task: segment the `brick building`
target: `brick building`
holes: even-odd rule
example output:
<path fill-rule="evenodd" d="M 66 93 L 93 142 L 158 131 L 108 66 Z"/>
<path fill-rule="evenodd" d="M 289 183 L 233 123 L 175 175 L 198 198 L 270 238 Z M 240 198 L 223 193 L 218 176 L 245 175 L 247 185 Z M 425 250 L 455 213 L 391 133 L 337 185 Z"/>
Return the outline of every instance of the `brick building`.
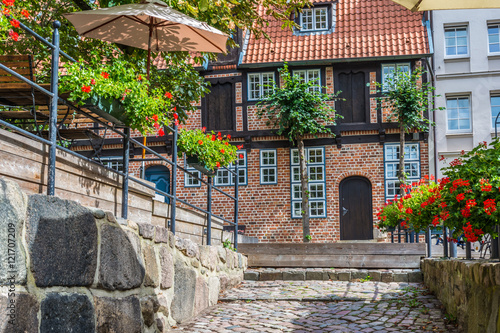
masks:
<path fill-rule="evenodd" d="M 341 95 L 346 101 L 336 101 L 335 109 L 345 118 L 330 128 L 336 137 L 328 135 L 310 136 L 305 143 L 307 148 L 310 198 L 310 224 L 312 240 L 318 242 L 382 238 L 374 227 L 376 209 L 398 192 L 397 172 L 399 161 L 399 132 L 396 124 L 388 122 L 387 112 L 378 111 L 374 81 L 382 82 L 395 70 L 407 71 L 422 64 L 430 54 L 426 28 L 421 13 L 412 13 L 388 0 L 344 0 L 334 1 L 314 0 L 312 6 L 295 15 L 295 21 L 302 29 L 282 30 L 280 23 L 270 18 L 266 31 L 272 39 L 257 39 L 251 34 L 243 32 L 236 37 L 240 47 L 200 69 L 201 73 L 211 84 L 211 93 L 199 102 L 199 110 L 189 115 L 187 128 L 206 128 L 231 135 L 234 144 L 243 145 L 244 158 L 239 166 L 240 186 L 239 225 L 245 225 L 245 235 L 258 237 L 261 242 L 298 242 L 302 240 L 300 184 L 298 176 L 298 157 L 295 149 L 285 137 L 280 137 L 256 115 L 257 103 L 267 89 L 262 85 L 278 79 L 278 70 L 286 60 L 293 73 L 301 75 L 306 80 L 318 80 L 327 92 L 342 91 Z M 405 167 L 412 179 L 418 179 L 429 172 L 427 133 L 415 133 L 407 137 L 407 160 Z M 203 206 L 205 199 L 206 187 L 180 171 L 176 176 L 182 185 L 177 188 L 177 194 L 189 201 Z M 233 207 L 226 199 L 214 192 L 213 207 L 215 213 L 228 217 L 233 215 Z M 232 192 L 233 180 L 226 171 L 220 170 L 214 178 L 214 184 Z M 169 170 L 166 166 L 149 169 L 153 163 L 147 163 L 145 167 L 157 174 L 164 170 L 164 175 L 160 181 L 168 190 Z M 148 138 L 149 145 L 158 145 L 158 152 L 167 153 L 168 149 L 157 138 Z M 140 163 L 132 163 L 131 172 L 139 175 Z"/>

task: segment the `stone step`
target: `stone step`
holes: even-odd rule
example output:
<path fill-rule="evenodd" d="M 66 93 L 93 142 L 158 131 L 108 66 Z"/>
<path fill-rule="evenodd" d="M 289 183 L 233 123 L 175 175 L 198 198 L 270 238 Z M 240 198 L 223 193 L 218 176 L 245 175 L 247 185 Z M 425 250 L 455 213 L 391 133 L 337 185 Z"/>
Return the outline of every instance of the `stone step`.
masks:
<path fill-rule="evenodd" d="M 388 283 L 393 282 L 407 282 L 418 283 L 423 282 L 423 276 L 420 269 L 394 269 L 390 270 L 386 269 L 373 270 L 357 269 L 346 269 L 290 268 L 257 268 L 246 270 L 244 274 L 244 280 L 253 281 L 274 281 L 278 280 L 289 281 L 302 281 L 313 280 L 326 281 L 330 280 L 335 281 L 365 281 L 384 282 Z"/>

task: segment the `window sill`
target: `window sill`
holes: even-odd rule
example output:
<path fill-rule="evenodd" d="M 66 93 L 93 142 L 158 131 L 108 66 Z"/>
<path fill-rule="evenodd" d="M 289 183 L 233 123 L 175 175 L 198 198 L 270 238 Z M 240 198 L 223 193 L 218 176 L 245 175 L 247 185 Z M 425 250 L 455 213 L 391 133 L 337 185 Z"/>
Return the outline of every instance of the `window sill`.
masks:
<path fill-rule="evenodd" d="M 496 53 L 492 54 L 488 54 L 488 60 L 496 60 L 500 59 L 500 53 Z"/>
<path fill-rule="evenodd" d="M 473 137 L 473 133 L 469 132 L 467 133 L 446 133 L 446 137 L 455 138 L 460 138 Z"/>
<path fill-rule="evenodd" d="M 470 61 L 470 57 L 468 54 L 467 56 L 453 57 L 447 57 L 445 56 L 444 60 L 445 64 L 447 62 L 463 62 Z"/>

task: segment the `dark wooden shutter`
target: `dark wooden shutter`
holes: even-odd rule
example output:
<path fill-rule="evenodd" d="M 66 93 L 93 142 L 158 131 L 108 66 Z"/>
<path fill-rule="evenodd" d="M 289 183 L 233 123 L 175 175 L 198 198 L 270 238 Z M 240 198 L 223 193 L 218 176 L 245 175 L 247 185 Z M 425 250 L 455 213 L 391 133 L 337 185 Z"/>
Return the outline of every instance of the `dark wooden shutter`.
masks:
<path fill-rule="evenodd" d="M 227 82 L 225 83 L 220 83 L 212 84 L 211 91 L 206 97 L 205 102 L 206 104 L 204 109 L 205 113 L 206 125 L 208 130 L 234 130 L 233 90 L 234 91 L 232 83 Z"/>
<path fill-rule="evenodd" d="M 338 101 L 336 106 L 338 113 L 345 117 L 339 122 L 344 123 L 363 123 L 367 121 L 366 116 L 367 112 L 366 107 L 366 91 L 365 72 L 350 72 L 348 73 L 339 73 L 338 78 L 338 90 L 342 91 L 339 97 L 345 99 L 345 101 Z"/>

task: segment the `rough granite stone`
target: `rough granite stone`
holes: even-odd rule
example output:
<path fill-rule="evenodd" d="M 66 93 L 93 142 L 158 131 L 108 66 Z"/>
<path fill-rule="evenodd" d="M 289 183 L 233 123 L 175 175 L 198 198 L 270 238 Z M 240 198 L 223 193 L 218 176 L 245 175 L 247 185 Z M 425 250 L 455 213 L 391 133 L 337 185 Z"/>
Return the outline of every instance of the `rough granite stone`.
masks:
<path fill-rule="evenodd" d="M 234 258 L 232 254 L 233 252 L 232 250 L 225 248 L 226 254 L 226 266 L 229 270 L 230 269 L 233 267 L 233 260 Z"/>
<path fill-rule="evenodd" d="M 175 269 L 174 282 L 174 297 L 173 297 L 170 310 L 172 318 L 178 323 L 182 323 L 192 318 L 194 314 L 194 307 L 196 287 L 196 274 L 195 270 L 186 266 L 182 261 L 176 261 L 174 265 Z"/>
<path fill-rule="evenodd" d="M 155 230 L 155 226 L 151 224 L 145 223 L 137 223 L 137 224 L 139 228 L 139 233 L 143 238 L 152 240 L 154 238 Z"/>
<path fill-rule="evenodd" d="M 17 183 L 0 178 L 0 285 L 6 285 L 11 283 L 12 274 L 14 274 L 14 282 L 17 284 L 25 284 L 27 271 L 26 268 L 26 257 L 25 250 L 21 243 L 23 224 L 26 216 L 27 204 L 28 200 Z M 13 248 L 11 244 L 15 244 Z"/>
<path fill-rule="evenodd" d="M 159 280 L 158 263 L 157 263 L 155 251 L 153 246 L 146 243 L 143 247 L 143 253 L 145 265 L 145 271 L 144 286 L 149 287 L 159 287 Z"/>
<path fill-rule="evenodd" d="M 110 211 L 105 211 L 106 216 L 106 220 L 107 218 L 108 222 L 113 223 L 117 223 L 117 221 L 115 215 Z"/>
<path fill-rule="evenodd" d="M 330 280 L 335 281 L 339 281 L 339 272 L 332 270 L 334 271 L 329 271 L 328 274 Z"/>
<path fill-rule="evenodd" d="M 220 289 L 223 290 L 227 289 L 228 288 L 230 284 L 230 280 L 228 276 L 225 274 L 220 274 L 219 277 L 220 285 Z"/>
<path fill-rule="evenodd" d="M 15 299 L 13 298 L 15 306 L 15 313 L 11 314 L 8 305 L 11 304 L 7 295 L 3 296 L 0 296 L 0 306 L 2 318 L 0 321 L 0 332 L 5 333 L 38 333 L 38 320 L 37 316 L 39 305 L 35 296 L 25 293 L 16 293 Z"/>
<path fill-rule="evenodd" d="M 101 226 L 101 250 L 99 274 L 99 279 L 98 283 L 100 287 L 110 290 L 125 290 L 139 287 L 143 282 L 145 274 L 145 270 L 138 258 L 136 253 L 134 247 L 124 231 L 119 227 L 105 224 Z"/>
<path fill-rule="evenodd" d="M 196 279 L 196 285 L 194 305 L 194 315 L 198 314 L 209 306 L 209 290 L 208 285 L 206 281 L 203 277 L 198 276 Z"/>
<path fill-rule="evenodd" d="M 159 307 L 158 312 L 162 313 L 164 316 L 168 318 L 170 314 L 170 308 L 169 310 L 170 304 L 167 298 L 163 295 L 159 295 L 157 299 L 158 301 Z"/>
<path fill-rule="evenodd" d="M 159 253 L 160 264 L 161 272 L 160 287 L 163 289 L 167 289 L 172 287 L 174 282 L 174 266 L 173 257 L 170 249 L 165 246 L 160 246 Z"/>
<path fill-rule="evenodd" d="M 169 241 L 169 245 L 172 249 L 175 245 L 175 235 L 170 231 L 168 233 Z"/>
<path fill-rule="evenodd" d="M 153 325 L 155 321 L 154 318 L 155 313 L 159 310 L 160 306 L 159 302 L 157 298 L 152 296 L 148 296 L 146 297 L 145 297 L 140 300 L 141 306 L 141 310 L 143 319 L 146 326 L 149 327 Z"/>
<path fill-rule="evenodd" d="M 244 280 L 253 281 L 258 281 L 259 279 L 259 272 L 253 271 L 245 271 L 244 274 Z"/>
<path fill-rule="evenodd" d="M 160 226 L 156 226 L 155 228 L 156 230 L 154 238 L 155 243 L 163 243 L 168 244 L 169 238 L 169 233 L 168 229 L 165 228 Z"/>
<path fill-rule="evenodd" d="M 237 254 L 238 258 L 238 267 L 236 267 L 241 269 L 243 266 L 243 257 L 241 253 L 239 253 Z"/>
<path fill-rule="evenodd" d="M 262 271 L 264 272 L 260 272 L 260 276 L 259 280 L 262 281 L 268 281 L 283 280 L 283 273 L 280 271 Z"/>
<path fill-rule="evenodd" d="M 88 333 L 95 332 L 95 326 L 94 311 L 91 300 L 86 295 L 78 294 L 67 294 L 49 293 L 41 303 L 41 312 L 40 333 L 51 332 L 59 332 Z"/>
<path fill-rule="evenodd" d="M 192 241 L 188 239 L 185 239 L 184 242 L 184 249 L 181 250 L 186 256 L 199 259 L 200 257 L 200 253 L 198 245 Z"/>
<path fill-rule="evenodd" d="M 64 286 L 90 286 L 93 282 L 97 264 L 97 228 L 94 217 L 91 211 L 75 202 L 44 195 L 31 195 L 28 201 L 27 224 L 27 231 L 26 236 L 31 258 L 31 268 L 37 287 Z"/>
<path fill-rule="evenodd" d="M 93 216 L 97 219 L 102 219 L 106 217 L 106 213 L 103 210 L 96 208 L 89 207 L 91 208 L 89 208 L 92 212 Z"/>
<path fill-rule="evenodd" d="M 200 251 L 200 261 L 202 266 L 212 271 L 215 270 L 217 263 L 218 259 L 218 255 L 217 250 L 216 248 L 212 246 L 208 246 L 204 245 L 199 247 Z"/>
<path fill-rule="evenodd" d="M 122 298 L 100 297 L 94 297 L 96 316 L 96 325 L 98 333 L 104 333 L 117 332 L 138 333 L 142 332 L 141 323 L 141 307 L 138 298 L 133 296 Z"/>
<path fill-rule="evenodd" d="M 211 306 L 217 304 L 218 299 L 220 291 L 220 281 L 218 277 L 213 276 L 208 278 L 208 286 L 209 290 L 208 305 Z"/>
<path fill-rule="evenodd" d="M 371 278 L 371 281 L 381 281 L 381 272 L 379 271 L 374 270 L 370 270 L 369 269 L 368 274 Z"/>
<path fill-rule="evenodd" d="M 288 281 L 304 281 L 306 277 L 305 272 L 305 271 L 292 270 L 290 271 L 284 271 L 283 274 L 283 280 Z"/>
<path fill-rule="evenodd" d="M 226 263 L 226 249 L 221 246 L 218 246 L 217 249 L 219 258 L 222 263 Z"/>
<path fill-rule="evenodd" d="M 166 325 L 165 320 L 164 318 L 157 318 L 156 321 L 157 332 L 165 332 Z"/>

